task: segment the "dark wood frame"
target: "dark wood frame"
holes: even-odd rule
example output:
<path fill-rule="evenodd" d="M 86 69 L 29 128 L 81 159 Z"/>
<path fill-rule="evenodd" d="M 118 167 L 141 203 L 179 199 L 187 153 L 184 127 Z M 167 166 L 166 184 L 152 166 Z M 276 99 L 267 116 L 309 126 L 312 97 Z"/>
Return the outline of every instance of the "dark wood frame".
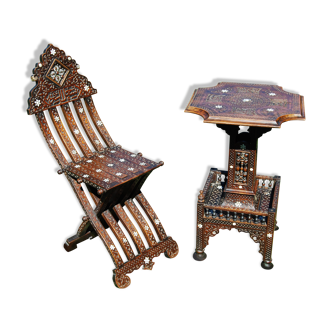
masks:
<path fill-rule="evenodd" d="M 46 141 L 53 154 L 60 166 L 58 174 L 65 174 L 81 205 L 86 215 L 74 236 L 68 238 L 64 245 L 65 250 L 69 252 L 77 248 L 77 244 L 89 239 L 99 236 L 110 255 L 116 267 L 113 271 L 113 279 L 116 286 L 123 289 L 130 285 L 130 279 L 127 275 L 142 266 L 146 269 L 151 270 L 154 264 L 153 259 L 163 253 L 169 258 L 175 257 L 178 253 L 178 245 L 165 231 L 155 212 L 141 191 L 141 187 L 153 170 L 163 165 L 163 161 L 158 163 L 143 157 L 141 153 L 136 154 L 123 149 L 120 145 L 115 145 L 104 124 L 101 120 L 92 99 L 92 94 L 98 93 L 88 80 L 77 72 L 79 65 L 69 56 L 65 52 L 50 44 L 45 50 L 33 71 L 32 80 L 36 82 L 35 86 L 30 92 L 28 114 L 34 114 Z M 44 113 L 47 109 L 61 140 L 72 160 L 71 162 L 67 161 L 51 132 Z M 59 85 L 47 76 L 55 63 L 60 63 L 68 71 Z M 59 110 L 63 113 L 65 120 L 83 155 L 81 156 L 71 141 L 59 116 Z M 150 247 L 146 248 L 137 230 L 124 210 L 123 205 L 127 207 L 147 240 Z M 128 260 L 124 262 L 111 238 L 106 231 L 107 227 L 116 236 Z M 79 130 L 73 114 L 73 107 L 91 144 L 95 149 L 94 153 L 89 147 Z M 136 199 L 148 217 L 159 239 L 156 239 L 149 225 L 132 199 Z M 127 238 L 121 230 L 120 223 L 127 230 L 139 253 L 135 255 Z M 86 184 L 89 194 L 97 206 L 93 209 L 81 185 Z M 94 130 L 86 114 L 88 113 L 106 146 L 104 147 Z M 71 109 L 69 102 L 73 105 Z"/>

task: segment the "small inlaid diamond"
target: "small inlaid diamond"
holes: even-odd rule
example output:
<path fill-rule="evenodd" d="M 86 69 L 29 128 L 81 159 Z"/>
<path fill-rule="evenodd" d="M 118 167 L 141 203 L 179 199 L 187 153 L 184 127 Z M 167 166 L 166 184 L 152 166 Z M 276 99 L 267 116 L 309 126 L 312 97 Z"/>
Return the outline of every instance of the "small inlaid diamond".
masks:
<path fill-rule="evenodd" d="M 109 180 L 110 179 L 106 178 L 102 181 L 107 182 L 109 182 Z"/>
<path fill-rule="evenodd" d="M 230 90 L 224 89 L 220 91 L 224 92 L 222 93 L 226 93 Z"/>
<path fill-rule="evenodd" d="M 211 233 L 215 235 L 217 233 L 214 231 Z"/>
<path fill-rule="evenodd" d="M 54 144 L 54 140 L 52 139 L 51 138 L 49 142 L 52 144 Z"/>
<path fill-rule="evenodd" d="M 86 174 L 83 175 L 84 178 L 88 178 L 90 176 Z"/>
<path fill-rule="evenodd" d="M 242 189 L 243 188 L 240 184 L 239 188 Z"/>
<path fill-rule="evenodd" d="M 155 222 L 158 226 L 160 222 L 159 219 L 156 219 Z"/>
<path fill-rule="evenodd" d="M 103 171 L 101 169 L 97 169 L 97 170 L 95 171 L 99 173 Z"/>
<path fill-rule="evenodd" d="M 246 99 L 248 98 L 244 99 L 243 98 L 243 102 L 250 102 L 252 100 L 250 99 Z"/>
<path fill-rule="evenodd" d="M 83 113 L 84 109 L 83 108 L 79 108 L 79 112 L 82 113 Z"/>
<path fill-rule="evenodd" d="M 147 226 L 145 226 L 145 230 L 148 230 L 150 228 Z"/>
<path fill-rule="evenodd" d="M 238 202 L 235 203 L 236 208 L 237 207 L 241 207 L 242 205 L 242 203 L 238 201 Z"/>
<path fill-rule="evenodd" d="M 257 238 L 255 237 L 253 237 L 253 240 L 257 240 Z"/>
<path fill-rule="evenodd" d="M 99 145 L 100 143 L 100 141 L 99 140 L 95 140 L 95 144 Z"/>
<path fill-rule="evenodd" d="M 82 166 L 78 165 L 75 165 L 75 168 L 80 168 Z"/>
<path fill-rule="evenodd" d="M 273 93 L 269 93 L 270 96 L 275 96 L 277 94 Z"/>
<path fill-rule="evenodd" d="M 145 257 L 144 261 L 147 265 L 150 261 L 149 257 Z"/>
<path fill-rule="evenodd" d="M 132 154 L 129 156 L 133 157 L 136 157 L 136 154 Z"/>
<path fill-rule="evenodd" d="M 77 129 L 75 129 L 74 132 L 75 134 L 79 134 L 79 130 Z"/>
<path fill-rule="evenodd" d="M 117 175 L 115 176 L 121 176 L 123 174 L 119 172 L 115 174 Z"/>
<path fill-rule="evenodd" d="M 126 243 L 127 243 L 127 239 L 125 238 L 123 238 L 123 242 Z"/>
<path fill-rule="evenodd" d="M 74 150 L 72 150 L 72 154 L 74 154 L 74 155 L 78 153 Z"/>
<path fill-rule="evenodd" d="M 250 171 L 253 171 L 253 168 L 250 168 Z"/>
<path fill-rule="evenodd" d="M 100 121 L 97 121 L 98 126 L 101 126 L 102 125 L 102 121 L 98 120 Z"/>
<path fill-rule="evenodd" d="M 113 165 L 115 164 L 109 164 L 106 166 L 111 167 L 115 166 Z"/>
<path fill-rule="evenodd" d="M 104 155 L 99 155 L 99 158 L 104 158 Z"/>
<path fill-rule="evenodd" d="M 230 168 L 232 169 L 233 167 L 231 164 Z"/>
<path fill-rule="evenodd" d="M 146 165 L 147 164 L 143 162 L 139 164 L 141 165 L 142 166 Z"/>
<path fill-rule="evenodd" d="M 114 150 L 109 151 L 112 153 L 116 153 L 116 151 Z"/>
<path fill-rule="evenodd" d="M 202 224 L 198 224 L 198 227 L 201 228 L 203 227 Z"/>
<path fill-rule="evenodd" d="M 222 105 L 216 105 L 215 108 L 221 109 L 222 107 Z"/>
<path fill-rule="evenodd" d="M 136 232 L 133 233 L 135 237 L 136 236 L 139 234 Z"/>
<path fill-rule="evenodd" d="M 269 112 L 273 112 L 275 110 L 271 108 L 268 108 L 267 111 Z"/>
<path fill-rule="evenodd" d="M 92 163 L 92 160 L 87 160 L 87 163 Z"/>
<path fill-rule="evenodd" d="M 236 226 L 236 222 L 231 223 L 234 225 L 232 226 Z"/>
<path fill-rule="evenodd" d="M 124 159 L 119 159 L 120 162 L 124 162 L 126 160 Z"/>
<path fill-rule="evenodd" d="M 135 169 L 133 168 L 128 168 L 129 171 L 133 171 Z"/>

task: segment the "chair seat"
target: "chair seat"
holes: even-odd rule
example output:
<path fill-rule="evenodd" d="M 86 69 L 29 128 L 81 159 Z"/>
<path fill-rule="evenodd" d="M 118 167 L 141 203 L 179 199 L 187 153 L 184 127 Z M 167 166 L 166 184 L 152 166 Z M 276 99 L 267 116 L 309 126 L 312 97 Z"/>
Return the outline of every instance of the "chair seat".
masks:
<path fill-rule="evenodd" d="M 157 163 L 132 152 L 123 149 L 119 146 L 107 148 L 101 153 L 96 153 L 91 157 L 82 159 L 82 161 L 76 163 L 72 162 L 62 171 L 75 178 L 81 178 L 86 183 L 100 189 L 108 190 L 123 183 L 131 180 L 141 175 L 149 172 L 158 167 L 163 165 L 163 162 Z"/>

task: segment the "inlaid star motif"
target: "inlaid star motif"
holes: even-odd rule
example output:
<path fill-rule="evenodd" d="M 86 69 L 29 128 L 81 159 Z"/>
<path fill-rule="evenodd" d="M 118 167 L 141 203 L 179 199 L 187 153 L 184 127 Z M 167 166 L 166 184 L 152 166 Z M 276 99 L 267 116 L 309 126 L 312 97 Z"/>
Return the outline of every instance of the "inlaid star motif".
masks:
<path fill-rule="evenodd" d="M 54 119 L 57 123 L 60 119 L 57 115 Z"/>
<path fill-rule="evenodd" d="M 215 108 L 221 109 L 222 107 L 222 105 L 216 105 Z"/>
<path fill-rule="evenodd" d="M 34 100 L 36 101 L 34 102 L 37 107 L 40 106 L 41 103 L 39 99 L 36 99 L 38 100 Z"/>
<path fill-rule="evenodd" d="M 222 186 L 217 186 L 217 189 L 221 190 L 222 188 Z"/>
<path fill-rule="evenodd" d="M 96 172 L 98 172 L 98 173 L 103 171 L 101 169 L 97 169 Z"/>
<path fill-rule="evenodd" d="M 102 181 L 107 182 L 109 182 L 109 180 L 110 179 L 106 178 Z"/>
<path fill-rule="evenodd" d="M 148 230 L 150 228 L 147 226 L 145 226 L 145 230 Z"/>
<path fill-rule="evenodd" d="M 73 166 L 76 168 L 80 168 L 82 166 L 78 165 Z"/>
<path fill-rule="evenodd" d="M 53 55 L 57 54 L 56 53 L 55 49 L 51 49 L 50 53 Z"/>
<path fill-rule="evenodd" d="M 150 261 L 149 257 L 145 257 L 144 261 L 147 265 Z"/>
<path fill-rule="evenodd" d="M 135 237 L 136 236 L 139 234 L 136 232 L 133 233 Z"/>
<path fill-rule="evenodd" d="M 136 157 L 136 154 L 132 154 L 129 156 L 133 157 Z"/>
<path fill-rule="evenodd" d="M 126 159 L 121 159 L 123 158 L 119 159 L 120 162 L 124 162 L 125 160 Z"/>
<path fill-rule="evenodd" d="M 270 96 L 275 96 L 277 94 L 273 93 L 269 93 Z"/>
<path fill-rule="evenodd" d="M 139 164 L 141 165 L 142 166 L 146 165 L 147 164 L 143 162 Z"/>
<path fill-rule="evenodd" d="M 99 145 L 100 143 L 100 141 L 99 140 L 95 140 L 95 144 Z"/>
<path fill-rule="evenodd" d="M 109 164 L 106 166 L 111 167 L 115 166 L 113 165 L 115 164 Z"/>
<path fill-rule="evenodd" d="M 90 89 L 88 85 L 85 85 L 84 88 L 85 91 L 88 91 Z"/>
<path fill-rule="evenodd" d="M 87 163 L 92 163 L 92 160 L 87 160 Z"/>
<path fill-rule="evenodd" d="M 90 176 L 86 174 L 83 175 L 84 178 L 88 178 Z"/>
<path fill-rule="evenodd" d="M 75 129 L 74 132 L 75 134 L 79 134 L 79 130 L 77 129 Z"/>
<path fill-rule="evenodd" d="M 54 144 L 54 140 L 52 139 L 51 138 L 49 142 L 52 144 Z"/>
<path fill-rule="evenodd" d="M 119 172 L 115 174 L 117 175 L 115 176 L 121 176 L 123 174 Z"/>
<path fill-rule="evenodd" d="M 112 244 L 110 247 L 111 250 L 114 250 L 115 248 L 114 244 L 113 246 Z"/>
<path fill-rule="evenodd" d="M 133 168 L 128 168 L 129 171 L 133 171 L 135 169 Z"/>
<path fill-rule="evenodd" d="M 159 219 L 156 219 L 155 222 L 158 226 L 160 223 Z"/>
<path fill-rule="evenodd" d="M 114 150 L 109 151 L 112 153 L 116 153 L 116 151 Z"/>
<path fill-rule="evenodd" d="M 126 243 L 127 243 L 127 239 L 125 238 L 123 238 L 123 242 Z"/>
<path fill-rule="evenodd" d="M 242 205 L 242 203 L 240 202 L 236 202 L 235 205 L 237 207 L 241 207 Z"/>
<path fill-rule="evenodd" d="M 230 90 L 224 89 L 220 91 L 224 92 L 222 93 L 226 93 Z"/>
<path fill-rule="evenodd" d="M 76 155 L 78 153 L 74 150 L 72 150 L 72 154 Z"/>
<path fill-rule="evenodd" d="M 267 236 L 268 238 L 272 238 L 272 234 L 270 233 L 268 233 Z"/>
<path fill-rule="evenodd" d="M 273 112 L 275 110 L 271 108 L 268 108 L 267 111 L 269 112 Z"/>
<path fill-rule="evenodd" d="M 100 121 L 97 121 L 98 126 L 101 126 L 102 125 L 102 121 L 98 120 Z"/>
<path fill-rule="evenodd" d="M 83 108 L 79 108 L 79 112 L 82 113 L 83 113 L 84 109 Z"/>

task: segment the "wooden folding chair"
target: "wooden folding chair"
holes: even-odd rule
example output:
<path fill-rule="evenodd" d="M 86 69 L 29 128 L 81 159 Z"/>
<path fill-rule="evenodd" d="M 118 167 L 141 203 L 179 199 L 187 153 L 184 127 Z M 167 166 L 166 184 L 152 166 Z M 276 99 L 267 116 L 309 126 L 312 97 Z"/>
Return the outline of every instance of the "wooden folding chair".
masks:
<path fill-rule="evenodd" d="M 163 253 L 169 258 L 175 257 L 178 253 L 177 243 L 167 235 L 155 212 L 141 191 L 142 185 L 153 170 L 163 165 L 163 162 L 157 163 L 143 157 L 141 153 L 133 153 L 123 149 L 114 143 L 105 126 L 98 114 L 91 96 L 97 93 L 87 78 L 77 73 L 79 66 L 74 59 L 66 55 L 64 51 L 50 44 L 41 56 L 40 61 L 33 70 L 32 80 L 36 82 L 35 86 L 30 92 L 28 114 L 34 114 L 50 149 L 61 167 L 59 174 L 64 173 L 71 185 L 86 214 L 76 234 L 67 240 L 64 247 L 68 252 L 77 248 L 77 244 L 89 238 L 99 236 L 111 256 L 116 267 L 113 271 L 113 279 L 116 286 L 123 289 L 130 285 L 130 279 L 127 275 L 143 265 L 143 269 L 151 270 L 154 264 L 153 259 Z M 72 161 L 67 161 L 51 131 L 44 113 L 47 109 L 59 136 Z M 127 207 L 144 235 L 150 248 L 146 247 L 133 223 L 122 206 Z M 106 230 L 108 228 L 115 235 L 128 261 L 124 262 L 111 238 Z M 159 238 L 158 242 L 145 218 L 133 201 L 135 198 L 148 217 Z M 74 110 L 84 131 L 95 151 L 90 148 L 80 131 L 74 116 Z M 76 149 L 69 136 L 61 119 L 63 117 L 83 155 Z M 93 209 L 80 183 L 85 183 L 93 201 L 97 206 Z M 124 233 L 122 227 L 128 232 L 139 254 L 135 254 Z M 105 144 L 105 148 L 92 126 L 94 125 Z"/>

